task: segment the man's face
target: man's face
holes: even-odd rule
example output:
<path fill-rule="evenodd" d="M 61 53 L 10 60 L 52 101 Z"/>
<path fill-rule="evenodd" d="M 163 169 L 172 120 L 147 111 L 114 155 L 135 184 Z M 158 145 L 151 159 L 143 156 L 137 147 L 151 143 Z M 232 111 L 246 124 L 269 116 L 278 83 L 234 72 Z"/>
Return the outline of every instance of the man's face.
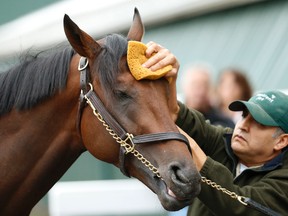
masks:
<path fill-rule="evenodd" d="M 263 164 L 268 161 L 275 157 L 277 153 L 275 152 L 274 147 L 278 141 L 277 137 L 273 137 L 277 127 L 267 126 L 261 124 L 255 121 L 249 112 L 246 109 L 243 113 L 243 118 L 236 124 L 232 139 L 232 148 L 236 156 L 238 157 L 240 162 L 247 166 L 254 166 Z"/>

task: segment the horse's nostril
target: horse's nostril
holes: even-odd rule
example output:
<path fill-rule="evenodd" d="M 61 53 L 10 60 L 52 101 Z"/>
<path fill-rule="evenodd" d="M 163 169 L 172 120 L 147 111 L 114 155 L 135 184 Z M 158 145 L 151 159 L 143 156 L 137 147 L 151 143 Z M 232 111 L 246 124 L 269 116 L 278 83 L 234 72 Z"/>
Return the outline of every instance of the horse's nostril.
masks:
<path fill-rule="evenodd" d="M 176 169 L 175 173 L 177 177 L 177 179 L 183 183 L 188 183 L 189 182 L 189 178 L 188 180 L 187 175 L 185 175 L 183 171 L 182 172 L 179 168 L 177 169 Z"/>
<path fill-rule="evenodd" d="M 189 179 L 187 178 L 187 174 L 186 176 L 184 171 L 183 173 L 183 170 L 177 165 L 175 164 L 171 166 L 171 175 L 172 181 L 180 183 L 185 183 L 183 184 L 189 183 Z"/>
<path fill-rule="evenodd" d="M 188 164 L 187 166 L 181 164 L 181 163 L 174 162 L 170 164 L 169 169 L 170 177 L 172 181 L 173 182 L 177 184 L 181 184 L 185 185 L 190 184 L 200 184 L 201 180 L 200 174 L 191 166 L 191 168 Z"/>
<path fill-rule="evenodd" d="M 166 182 L 168 189 L 172 191 L 178 199 L 191 199 L 198 195 L 200 191 L 201 187 L 201 179 L 200 175 L 192 165 L 183 163 L 175 162 L 174 162 L 169 165 L 169 172 L 168 172 L 170 176 L 167 178 Z"/>

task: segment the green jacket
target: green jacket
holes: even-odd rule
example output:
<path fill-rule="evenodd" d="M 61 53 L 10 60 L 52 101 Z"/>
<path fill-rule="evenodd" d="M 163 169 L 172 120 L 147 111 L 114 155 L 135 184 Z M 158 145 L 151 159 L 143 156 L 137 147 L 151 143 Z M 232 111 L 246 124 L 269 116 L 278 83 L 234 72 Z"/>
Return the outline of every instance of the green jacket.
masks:
<path fill-rule="evenodd" d="M 198 144 L 208 157 L 203 167 L 200 171 L 201 176 L 205 177 L 215 182 L 225 188 L 239 195 L 247 197 L 283 215 L 288 215 L 288 156 L 287 149 L 283 151 L 280 155 L 262 166 L 254 169 L 246 169 L 240 175 L 235 178 L 237 159 L 231 149 L 231 145 L 232 129 L 219 127 L 214 126 L 206 122 L 202 114 L 194 110 L 190 110 L 179 102 L 180 110 L 176 124 L 192 137 Z M 200 193 L 189 208 L 188 215 L 199 216 L 217 215 L 220 216 L 233 215 L 254 216 L 263 214 L 251 208 L 242 205 L 237 199 L 233 199 L 226 194 L 202 182 L 202 188 Z"/>

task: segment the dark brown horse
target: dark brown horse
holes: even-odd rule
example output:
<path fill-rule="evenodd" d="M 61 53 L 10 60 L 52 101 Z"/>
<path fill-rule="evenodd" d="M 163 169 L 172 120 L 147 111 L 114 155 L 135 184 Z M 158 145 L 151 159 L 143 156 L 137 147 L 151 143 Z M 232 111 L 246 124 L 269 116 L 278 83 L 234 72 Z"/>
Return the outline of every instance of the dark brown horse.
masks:
<path fill-rule="evenodd" d="M 136 9 L 133 23 L 126 38 L 117 34 L 109 35 L 96 42 L 65 15 L 64 20 L 65 33 L 72 47 L 67 47 L 47 55 L 43 53 L 25 60 L 17 66 L 0 75 L 0 215 L 28 215 L 33 207 L 59 179 L 80 155 L 87 150 L 95 157 L 119 167 L 125 174 L 137 178 L 157 194 L 164 208 L 168 210 L 176 210 L 190 204 L 194 197 L 200 192 L 200 176 L 195 167 L 185 139 L 180 135 L 173 121 L 169 116 L 168 102 L 169 94 L 167 80 L 163 78 L 155 81 L 148 80 L 136 81 L 132 76 L 127 66 L 126 56 L 128 39 L 140 41 L 144 33 L 143 24 Z"/>

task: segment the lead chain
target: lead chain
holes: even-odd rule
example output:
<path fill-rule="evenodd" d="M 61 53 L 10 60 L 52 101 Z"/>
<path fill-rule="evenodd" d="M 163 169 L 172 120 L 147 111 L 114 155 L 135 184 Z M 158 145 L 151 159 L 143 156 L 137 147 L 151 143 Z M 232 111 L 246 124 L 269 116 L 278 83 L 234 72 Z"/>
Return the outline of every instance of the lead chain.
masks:
<path fill-rule="evenodd" d="M 243 201 L 245 197 L 237 195 L 235 192 L 232 192 L 225 188 L 224 188 L 218 184 L 205 177 L 202 176 L 201 179 L 201 181 L 205 183 L 213 188 L 214 188 L 226 194 L 232 198 L 235 199 L 237 199 L 241 204 L 246 205 L 247 205 L 247 203 Z"/>
<path fill-rule="evenodd" d="M 108 124 L 107 124 L 102 116 L 96 109 L 88 97 L 86 95 L 84 96 L 87 102 L 92 109 L 93 111 L 93 113 L 97 118 L 103 125 L 105 128 L 117 143 L 119 143 L 121 147 L 123 147 L 125 150 L 125 154 L 131 153 L 139 160 L 151 171 L 159 178 L 162 179 L 162 178 L 157 168 L 149 161 L 138 151 L 135 148 L 135 146 L 132 141 L 133 135 L 128 133 L 127 134 L 127 138 L 124 140 L 115 133 Z M 128 144 L 127 141 L 130 140 L 131 140 L 132 145 Z"/>

